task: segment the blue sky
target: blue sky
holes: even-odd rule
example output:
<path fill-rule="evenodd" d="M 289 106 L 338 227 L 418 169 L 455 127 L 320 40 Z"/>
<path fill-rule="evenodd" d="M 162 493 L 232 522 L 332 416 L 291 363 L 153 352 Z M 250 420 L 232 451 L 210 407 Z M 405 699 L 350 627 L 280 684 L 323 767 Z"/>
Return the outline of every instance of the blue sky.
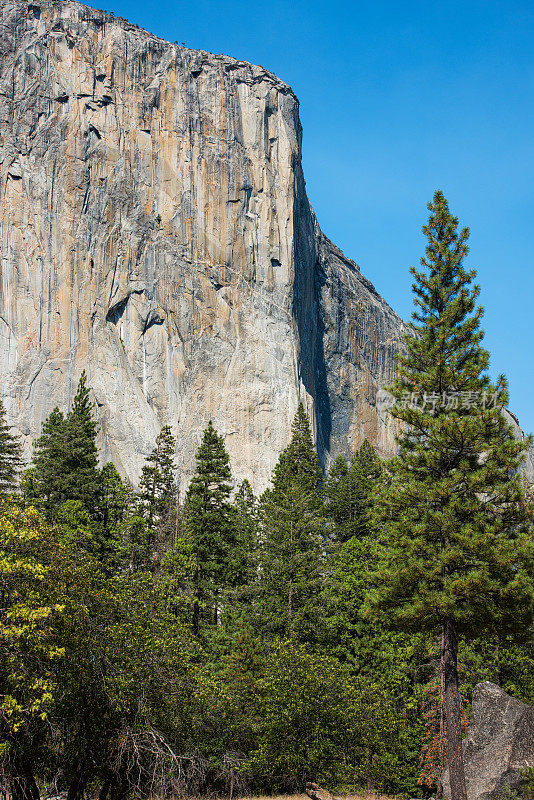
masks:
<path fill-rule="evenodd" d="M 477 268 L 485 314 L 486 345 L 491 353 L 491 373 L 505 372 L 510 382 L 512 408 L 526 431 L 534 431 L 534 310 L 534 3 L 484 0 L 361 1 L 273 0 L 252 3 L 239 0 L 156 1 L 114 0 L 110 10 L 169 40 L 260 64 L 291 84 L 300 100 L 303 129 L 303 160 L 308 193 L 324 232 L 352 258 L 397 312 L 407 319 L 412 309 L 410 266 L 417 263 L 425 245 L 420 229 L 427 216 L 426 204 L 437 187 L 443 190 L 454 213 L 471 229 L 471 252 L 467 265 Z"/>

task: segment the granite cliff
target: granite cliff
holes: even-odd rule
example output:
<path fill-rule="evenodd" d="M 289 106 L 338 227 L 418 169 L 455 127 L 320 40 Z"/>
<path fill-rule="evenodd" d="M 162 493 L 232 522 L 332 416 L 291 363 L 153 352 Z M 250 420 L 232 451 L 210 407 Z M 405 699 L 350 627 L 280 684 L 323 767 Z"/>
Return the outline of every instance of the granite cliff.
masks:
<path fill-rule="evenodd" d="M 0 187 L 1 191 L 0 380 L 9 418 L 29 446 L 52 407 L 69 405 L 82 367 L 87 369 L 100 420 L 103 454 L 135 481 L 162 423 L 170 424 L 177 439 L 177 462 L 186 481 L 202 429 L 210 417 L 225 437 L 236 477 L 251 477 L 256 489 L 263 488 L 280 451 L 286 444 L 293 415 L 301 399 L 312 417 L 319 451 L 325 463 L 339 452 L 350 453 L 367 436 L 385 457 L 393 450 L 392 424 L 376 404 L 376 390 L 390 380 L 404 324 L 356 267 L 322 234 L 306 195 L 301 163 L 301 133 L 297 100 L 290 87 L 268 71 L 230 57 L 192 50 L 166 42 L 125 21 L 69 0 L 1 0 L 0 61 Z"/>

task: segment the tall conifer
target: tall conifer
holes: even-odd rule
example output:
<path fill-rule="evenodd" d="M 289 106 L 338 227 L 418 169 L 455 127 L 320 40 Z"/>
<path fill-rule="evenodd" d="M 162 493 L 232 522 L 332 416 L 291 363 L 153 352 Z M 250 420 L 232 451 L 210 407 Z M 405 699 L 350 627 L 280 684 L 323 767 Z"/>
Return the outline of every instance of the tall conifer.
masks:
<path fill-rule="evenodd" d="M 365 440 L 349 465 L 341 455 L 334 461 L 328 474 L 324 489 L 326 514 L 332 526 L 333 541 L 337 544 L 345 542 L 355 536 L 361 538 L 368 533 L 369 496 L 375 481 L 379 478 L 382 469 L 380 460 L 369 441 Z"/>
<path fill-rule="evenodd" d="M 184 507 L 184 527 L 190 552 L 194 563 L 193 584 L 194 593 L 193 626 L 195 634 L 199 634 L 202 617 L 210 624 L 217 624 L 219 616 L 221 597 L 228 583 L 235 545 L 235 537 L 233 513 L 229 498 L 232 486 L 229 458 L 223 440 L 210 421 L 203 434 L 201 444 L 196 453 L 196 468 L 187 492 Z"/>
<path fill-rule="evenodd" d="M 324 578 L 325 524 L 322 491 L 322 474 L 318 457 L 313 443 L 309 421 L 301 403 L 298 408 L 292 427 L 292 437 L 289 445 L 281 454 L 273 473 L 272 486 L 262 495 L 260 507 L 260 576 L 258 610 L 260 626 L 270 633 L 308 641 L 316 637 L 319 615 L 319 595 Z"/>
<path fill-rule="evenodd" d="M 147 458 L 142 470 L 140 485 L 140 499 L 142 512 L 150 529 L 160 526 L 166 522 L 170 514 L 174 511 L 176 494 L 176 469 L 174 461 L 175 441 L 170 427 L 166 425 L 161 430 L 157 437 L 155 446 L 151 454 Z"/>
<path fill-rule="evenodd" d="M 22 465 L 22 451 L 19 439 L 11 432 L 11 428 L 7 423 L 5 418 L 6 414 L 4 404 L 0 398 L 0 495 L 15 489 L 18 475 Z"/>
<path fill-rule="evenodd" d="M 96 440 L 98 425 L 93 416 L 94 410 L 94 404 L 90 399 L 90 393 L 87 383 L 87 375 L 83 369 L 71 409 L 67 415 L 65 425 L 67 462 L 65 472 L 65 492 L 68 498 L 80 500 L 85 506 L 91 515 L 95 514 L 101 487 L 100 474 L 98 468 L 98 451 Z"/>
<path fill-rule="evenodd" d="M 69 500 L 81 501 L 91 515 L 95 515 L 100 489 L 100 476 L 98 468 L 98 452 L 96 442 L 98 426 L 93 417 L 93 404 L 90 400 L 86 374 L 83 370 L 71 409 L 66 416 L 56 407 L 51 413 L 43 425 L 40 438 L 36 441 L 33 459 L 33 478 L 44 501 L 48 517 L 54 518 L 60 505 Z"/>
<path fill-rule="evenodd" d="M 452 798 L 467 800 L 462 755 L 457 660 L 458 636 L 473 637 L 485 632 L 526 631 L 532 622 L 534 591 L 529 572 L 528 508 L 519 476 L 515 475 L 527 445 L 516 440 L 501 411 L 508 401 L 505 377 L 501 376 L 494 386 L 487 374 L 489 355 L 482 345 L 481 308 L 476 306 L 480 287 L 471 285 L 476 272 L 464 270 L 463 261 L 468 252 L 468 229 L 458 230 L 458 221 L 450 212 L 442 192 L 435 192 L 428 222 L 422 229 L 428 240 L 421 270 L 412 269 L 416 309 L 410 334 L 406 339 L 406 354 L 399 359 L 398 376 L 391 390 L 396 402 L 390 412 L 404 424 L 398 439 L 399 456 L 388 463 L 390 482 L 377 491 L 375 498 L 375 525 L 381 526 L 382 554 L 376 577 L 376 591 L 369 597 L 368 612 L 403 630 L 441 632 L 447 740 Z"/>

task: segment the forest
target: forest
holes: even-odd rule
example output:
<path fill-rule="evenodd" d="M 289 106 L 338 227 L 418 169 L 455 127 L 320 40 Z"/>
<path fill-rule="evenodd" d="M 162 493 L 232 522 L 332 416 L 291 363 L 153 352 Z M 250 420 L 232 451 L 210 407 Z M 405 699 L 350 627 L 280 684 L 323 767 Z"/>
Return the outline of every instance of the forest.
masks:
<path fill-rule="evenodd" d="M 468 722 L 471 691 L 478 681 L 492 680 L 518 699 L 534 702 L 532 497 L 518 469 L 528 442 L 517 442 L 501 411 L 508 399 L 505 378 L 490 382 L 473 271 L 464 270 L 468 233 L 451 214 L 439 191 L 431 204 L 422 270 L 413 270 L 416 311 L 393 386 L 391 414 L 399 421 L 399 456 L 385 463 L 365 440 L 349 462 L 340 456 L 323 472 L 303 404 L 296 410 L 290 442 L 280 455 L 267 490 L 256 498 L 247 480 L 236 486 L 223 438 L 209 421 L 196 454 L 196 468 L 183 499 L 178 495 L 173 432 L 163 425 L 135 489 L 110 462 L 100 465 L 97 424 L 86 373 L 82 374 L 70 409 L 54 409 L 44 423 L 28 466 L 0 406 L 0 684 L 0 764 L 3 789 L 16 800 L 34 800 L 63 792 L 66 800 L 201 796 L 299 791 L 311 779 L 343 793 L 362 788 L 407 796 L 434 795 L 448 754 L 453 782 L 455 751 Z"/>

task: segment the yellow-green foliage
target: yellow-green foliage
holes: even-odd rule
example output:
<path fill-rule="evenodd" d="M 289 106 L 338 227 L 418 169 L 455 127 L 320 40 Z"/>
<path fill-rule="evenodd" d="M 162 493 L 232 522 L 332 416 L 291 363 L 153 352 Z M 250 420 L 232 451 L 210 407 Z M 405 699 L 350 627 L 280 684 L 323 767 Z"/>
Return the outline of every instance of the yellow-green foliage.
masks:
<path fill-rule="evenodd" d="M 5 726 L 4 735 L 17 732 L 31 716 L 46 717 L 46 709 L 52 698 L 54 688 L 48 667 L 51 660 L 62 655 L 61 649 L 54 646 L 51 637 L 51 621 L 53 613 L 59 609 L 43 604 L 39 591 L 46 574 L 46 567 L 39 558 L 38 554 L 50 546 L 50 533 L 37 511 L 32 508 L 24 510 L 15 505 L 4 503 L 0 508 L 0 637 L 1 645 L 0 660 L 2 672 L 6 677 L 1 703 L 2 714 Z"/>

